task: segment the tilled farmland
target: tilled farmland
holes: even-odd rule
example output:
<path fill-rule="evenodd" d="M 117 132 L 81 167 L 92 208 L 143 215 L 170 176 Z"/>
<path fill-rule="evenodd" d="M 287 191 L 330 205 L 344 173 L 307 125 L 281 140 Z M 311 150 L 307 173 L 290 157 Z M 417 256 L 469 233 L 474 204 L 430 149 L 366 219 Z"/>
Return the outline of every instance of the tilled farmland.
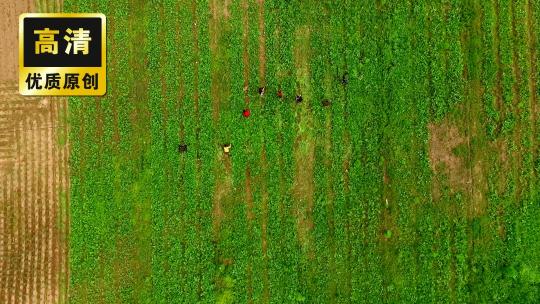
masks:
<path fill-rule="evenodd" d="M 540 245 L 538 61 L 540 1 L 534 0 L 361 1 L 239 0 L 67 0 L 60 2 L 30 4 L 37 10 L 104 13 L 107 17 L 107 95 L 102 98 L 24 98 L 2 86 L 0 110 L 0 175 L 2 204 L 0 222 L 0 303 L 197 303 L 540 303 Z"/>
<path fill-rule="evenodd" d="M 69 147 L 67 139 L 67 100 L 53 97 L 46 98 L 21 96 L 18 91 L 17 77 L 18 73 L 18 20 L 20 13 L 31 12 L 59 11 L 60 7 L 59 2 L 39 3 L 32 1 L 5 1 L 0 4 L 1 28 L 2 41 L 0 45 L 0 221 L 0 303 L 63 303 L 67 299 L 68 273 L 68 244 L 67 240 L 69 223 Z"/>

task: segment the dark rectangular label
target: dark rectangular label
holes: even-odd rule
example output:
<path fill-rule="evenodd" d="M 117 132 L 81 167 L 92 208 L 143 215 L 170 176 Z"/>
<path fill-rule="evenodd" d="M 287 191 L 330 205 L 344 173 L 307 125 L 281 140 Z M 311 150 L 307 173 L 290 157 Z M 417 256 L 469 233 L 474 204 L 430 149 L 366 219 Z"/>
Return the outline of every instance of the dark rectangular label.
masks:
<path fill-rule="evenodd" d="M 24 17 L 24 67 L 100 67 L 103 65 L 102 60 L 102 22 L 100 18 L 54 18 Z"/>

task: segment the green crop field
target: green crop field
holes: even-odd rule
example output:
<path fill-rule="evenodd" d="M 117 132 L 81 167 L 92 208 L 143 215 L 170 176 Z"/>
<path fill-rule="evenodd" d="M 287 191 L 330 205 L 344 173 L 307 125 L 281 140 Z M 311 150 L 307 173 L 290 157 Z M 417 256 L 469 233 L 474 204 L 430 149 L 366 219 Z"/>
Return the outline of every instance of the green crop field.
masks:
<path fill-rule="evenodd" d="M 70 98 L 68 119 L 70 126 L 70 303 L 540 303 L 540 224 L 539 85 L 540 1 L 536 0 L 334 0 L 64 0 L 67 12 L 101 12 L 107 16 L 108 94 L 103 98 Z M 223 153 L 223 144 L 232 144 L 229 154 Z M 243 109 L 250 109 L 250 117 L 243 117 Z M 185 143 L 187 152 L 178 151 Z M 258 88 L 266 87 L 261 97 Z"/>

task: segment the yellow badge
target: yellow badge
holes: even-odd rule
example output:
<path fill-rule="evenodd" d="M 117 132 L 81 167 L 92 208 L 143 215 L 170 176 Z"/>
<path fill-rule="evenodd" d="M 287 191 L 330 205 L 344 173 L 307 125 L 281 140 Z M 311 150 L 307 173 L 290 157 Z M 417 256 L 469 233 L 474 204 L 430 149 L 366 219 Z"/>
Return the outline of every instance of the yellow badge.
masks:
<path fill-rule="evenodd" d="M 69 96 L 103 96 L 106 91 L 106 19 L 103 14 L 95 13 L 78 13 L 74 14 L 60 13 L 30 13 L 21 15 L 19 19 L 19 90 L 22 95 L 30 95 L 39 96 L 46 95 Z"/>

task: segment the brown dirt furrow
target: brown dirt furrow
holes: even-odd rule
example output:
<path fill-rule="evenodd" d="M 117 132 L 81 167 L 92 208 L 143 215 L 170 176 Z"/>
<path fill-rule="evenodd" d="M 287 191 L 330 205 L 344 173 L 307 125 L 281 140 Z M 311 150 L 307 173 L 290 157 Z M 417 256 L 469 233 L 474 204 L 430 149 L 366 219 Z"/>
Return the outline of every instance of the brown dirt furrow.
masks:
<path fill-rule="evenodd" d="M 57 218 L 59 214 L 58 200 L 52 199 L 51 193 L 48 182 L 53 180 L 51 170 L 52 172 L 50 155 L 53 149 L 50 141 L 52 137 L 53 127 L 55 127 L 49 118 L 50 109 L 48 112 L 42 113 L 40 122 L 48 128 L 41 128 L 40 137 L 38 148 L 40 158 L 38 162 L 40 165 L 38 189 L 38 193 L 40 205 L 46 206 L 45 202 L 52 202 L 52 208 L 45 208 L 45 227 L 46 234 L 43 243 L 47 249 L 43 257 L 43 264 L 46 266 L 43 272 L 43 280 L 41 280 L 41 288 L 36 289 L 39 297 L 41 289 L 45 291 L 44 297 L 48 302 L 53 299 L 57 299 L 56 295 L 57 289 L 52 286 L 57 286 L 57 261 L 59 256 L 55 254 L 54 249 L 59 239 L 58 230 L 56 223 Z"/>
<path fill-rule="evenodd" d="M 223 172 L 217 172 L 216 176 L 219 176 L 216 181 L 213 198 L 213 226 L 216 238 L 219 234 L 221 222 L 226 219 L 226 209 L 228 208 L 227 204 L 231 196 L 233 188 L 232 183 L 232 177 L 230 173 L 232 170 L 231 158 L 227 155 L 225 155 L 219 150 L 219 161 L 223 166 Z"/>
<path fill-rule="evenodd" d="M 262 188 L 262 192 L 261 207 L 262 211 L 261 226 L 261 238 L 262 252 L 264 264 L 263 273 L 263 303 L 268 303 L 270 300 L 270 283 L 268 266 L 269 268 L 268 245 L 268 203 L 269 197 L 267 181 L 268 165 L 265 146 L 263 145 L 261 152 L 260 162 L 263 173 L 263 178 L 260 183 Z M 258 61 L 259 59 L 259 86 L 264 87 L 266 86 L 266 39 L 264 11 L 265 0 L 258 0 L 258 26 L 259 48 Z M 264 99 L 260 98 L 260 102 L 264 103 Z"/>
<path fill-rule="evenodd" d="M 349 171 L 351 167 L 352 159 L 352 150 L 351 137 L 350 133 L 346 130 L 343 140 L 345 149 L 343 158 L 342 169 L 343 187 L 345 203 L 347 209 L 350 205 L 350 195 L 351 191 L 350 186 L 350 175 Z M 352 227 L 351 223 L 350 216 L 347 216 L 345 227 L 345 231 L 347 239 L 347 262 L 346 266 L 351 270 L 352 254 L 352 249 L 351 234 L 353 229 L 361 229 L 361 227 Z M 351 271 L 347 271 L 347 294 L 350 294 L 352 290 L 352 276 Z"/>
<path fill-rule="evenodd" d="M 224 2 L 223 0 L 211 0 L 209 2 L 211 15 L 210 14 L 209 26 L 211 63 L 211 88 L 212 108 L 213 120 L 216 124 L 219 121 L 220 113 L 222 107 L 227 101 L 227 89 L 226 80 L 224 83 L 226 72 L 220 63 L 223 58 L 226 49 L 220 42 L 223 37 L 224 28 L 227 17 L 229 13 L 228 7 L 229 5 L 229 1 Z"/>
<path fill-rule="evenodd" d="M 111 106 L 113 125 L 113 137 L 114 149 L 117 149 L 120 141 L 119 121 L 118 106 L 118 99 L 115 93 L 120 91 L 117 81 L 111 81 L 111 90 L 107 93 L 107 97 L 111 102 Z M 115 40 L 114 33 L 116 33 L 116 24 L 114 16 L 110 16 L 107 20 L 107 43 L 110 45 L 116 45 Z M 111 67 L 117 67 L 118 56 L 122 56 L 117 52 L 108 52 L 107 57 L 108 55 L 109 65 Z M 114 79 L 117 74 L 119 73 L 119 69 L 113 68 L 115 69 L 109 69 L 109 79 Z M 115 11 L 115 4 L 118 5 L 116 1 L 110 1 L 108 4 L 108 11 Z"/>
<path fill-rule="evenodd" d="M 265 86 L 266 64 L 266 38 L 265 25 L 264 10 L 265 0 L 257 0 L 258 6 L 258 27 L 259 49 L 259 53 L 258 57 L 259 61 L 259 86 Z"/>
<path fill-rule="evenodd" d="M 241 4 L 242 10 L 242 43 L 243 47 L 242 56 L 243 69 L 244 89 L 243 87 L 244 95 L 244 101 L 247 106 L 250 102 L 249 93 L 249 54 L 248 50 L 249 34 L 249 24 L 248 11 L 249 5 L 248 0 L 242 0 Z"/>
<path fill-rule="evenodd" d="M 64 297 L 62 303 L 68 303 L 69 287 L 69 247 L 70 223 L 70 182 L 69 178 L 70 174 L 69 167 L 69 158 L 70 152 L 68 119 L 68 110 L 69 104 L 66 99 L 62 99 L 62 108 L 64 120 L 62 123 L 62 134 L 65 145 L 61 150 L 62 152 L 62 156 L 60 164 L 62 176 L 60 183 L 60 188 L 62 192 L 58 197 L 63 200 L 62 204 L 63 208 L 62 225 L 63 229 L 59 231 L 61 236 L 59 247 L 64 249 L 58 251 L 63 261 L 63 284 L 59 286 L 64 288 L 60 289 L 63 293 Z"/>
<path fill-rule="evenodd" d="M 251 173 L 249 167 L 245 169 L 245 199 L 247 207 L 247 211 L 246 213 L 249 225 L 251 226 L 252 222 L 254 218 L 254 211 L 253 213 L 254 207 L 252 190 L 251 186 L 252 182 L 252 178 Z"/>
<path fill-rule="evenodd" d="M 500 10 L 500 4 L 498 0 L 492 0 L 495 14 L 495 24 L 493 30 L 493 35 L 494 51 L 496 68 L 495 87 L 493 88 L 495 99 L 495 105 L 500 115 L 499 120 L 497 123 L 497 133 L 501 132 L 502 124 L 505 118 L 505 114 L 502 83 L 503 79 L 503 68 L 501 52 L 501 46 L 500 27 L 501 23 Z"/>
<path fill-rule="evenodd" d="M 327 223 L 329 232 L 328 241 L 327 239 L 330 249 L 330 254 L 328 260 L 329 269 L 332 273 L 336 273 L 337 270 L 336 265 L 336 256 L 335 225 L 335 196 L 334 189 L 335 177 L 333 172 L 334 148 L 332 140 L 332 130 L 333 132 L 332 123 L 333 119 L 331 111 L 326 112 L 324 129 L 325 127 L 324 144 L 324 166 L 327 173 L 326 186 L 326 190 L 327 212 L 328 216 Z M 337 293 L 337 283 L 334 276 L 330 276 L 332 279 L 330 283 L 330 293 L 332 296 L 332 301 L 336 301 L 335 296 Z"/>
<path fill-rule="evenodd" d="M 526 15 L 528 64 L 529 65 L 528 76 L 529 99 L 530 115 L 530 122 L 531 130 L 530 135 L 531 149 L 533 161 L 536 161 L 538 154 L 538 147 L 535 145 L 537 132 L 538 98 L 538 66 L 537 31 L 535 27 L 535 23 L 538 17 L 535 13 L 532 0 L 528 0 L 526 6 Z M 538 173 L 533 169 L 533 175 Z"/>
<path fill-rule="evenodd" d="M 249 0 L 241 0 L 240 5 L 242 12 L 242 61 L 243 69 L 242 69 L 244 101 L 246 107 L 249 107 L 250 102 L 249 91 L 250 93 L 249 76 L 250 71 L 249 48 L 249 15 L 248 11 L 249 7 Z M 253 232 L 254 210 L 252 183 L 251 169 L 248 163 L 245 170 L 245 200 L 247 208 L 248 234 L 251 239 Z M 250 258 L 247 269 L 247 295 L 248 303 L 253 303 L 253 264 Z"/>
<path fill-rule="evenodd" d="M 0 182 L 0 199 L 2 199 L 3 204 L 0 204 L 1 209 L 0 224 L 0 229 L 2 233 L 0 233 L 0 279 L 0 302 L 5 303 L 7 302 L 6 295 L 6 290 L 8 285 L 10 273 L 9 274 L 8 254 L 10 251 L 10 243 L 11 229 L 10 225 L 11 217 L 9 214 L 9 210 L 7 194 L 7 189 L 8 183 L 6 179 L 2 179 Z"/>
<path fill-rule="evenodd" d="M 44 129 L 45 134 L 39 137 L 41 138 L 45 137 L 46 139 L 39 145 L 45 149 L 43 154 L 44 174 L 40 174 L 43 178 L 41 182 L 44 188 L 43 193 L 44 201 L 54 201 L 53 197 L 55 176 L 55 166 L 52 166 L 54 159 L 52 159 L 52 155 L 55 148 L 48 139 L 52 138 L 53 129 L 52 131 L 53 123 L 51 106 L 49 103 L 48 108 L 48 112 L 44 115 L 43 120 L 45 124 L 52 127 Z M 58 202 L 55 202 L 53 208 L 58 211 L 58 212 L 52 214 L 50 223 L 48 226 L 48 232 L 51 237 L 48 238 L 48 245 L 50 249 L 50 258 L 45 257 L 44 261 L 49 262 L 51 266 L 48 270 L 46 283 L 48 281 L 53 286 L 57 286 L 59 255 L 54 254 L 54 249 L 58 248 L 58 244 L 60 237 L 60 229 L 54 229 L 58 220 L 59 212 Z M 54 299 L 58 299 L 55 288 L 50 288 L 50 293 L 47 294 L 47 298 Z"/>
<path fill-rule="evenodd" d="M 26 250 L 27 264 L 28 268 L 25 274 L 27 280 L 26 291 L 24 295 L 26 298 L 25 302 L 33 302 L 32 297 L 36 288 L 36 282 L 41 266 L 38 261 L 41 253 L 41 248 L 38 248 L 40 239 L 39 231 L 35 227 L 39 225 L 41 208 L 36 201 L 36 193 L 35 172 L 36 168 L 35 157 L 35 135 L 33 131 L 33 121 L 27 118 L 23 125 L 23 131 L 25 134 L 26 141 L 24 145 L 25 150 L 26 178 L 27 189 L 25 199 L 25 225 L 28 232 L 25 240 L 28 246 Z"/>
<path fill-rule="evenodd" d="M 0 204 L 0 301 L 5 302 L 5 283 L 7 279 L 7 258 L 6 258 L 7 238 L 8 234 L 6 233 L 7 229 L 7 207 L 5 195 L 5 181 L 0 181 L 0 200 L 2 200 L 3 204 Z"/>
<path fill-rule="evenodd" d="M 260 160 L 264 178 L 260 179 L 262 196 L 261 201 L 262 210 L 261 227 L 261 237 L 262 253 L 264 262 L 263 277 L 263 303 L 268 303 L 270 300 L 270 280 L 268 272 L 268 266 L 269 262 L 268 257 L 268 200 L 269 198 L 267 181 L 268 167 L 268 162 L 266 158 L 266 150 L 263 144 Z M 258 8 L 259 43 L 259 86 L 263 87 L 266 86 L 266 33 L 264 24 L 264 0 L 257 0 Z M 260 102 L 264 102 L 264 99 L 260 98 Z"/>
<path fill-rule="evenodd" d="M 194 108 L 196 120 L 196 125 L 197 131 L 200 124 L 199 101 L 199 62 L 200 58 L 199 39 L 199 26 L 198 28 L 199 19 L 197 15 L 197 5 L 194 0 L 192 3 L 192 9 L 193 21 L 192 28 L 193 38 L 194 60 L 193 64 L 194 66 L 194 78 L 193 82 L 194 94 L 193 98 L 194 102 Z M 196 171 L 199 172 L 200 170 L 200 163 Z M 199 148 L 199 143 L 197 142 L 196 150 Z M 198 141 L 199 136 L 197 132 L 196 136 Z"/>
<path fill-rule="evenodd" d="M 185 86 L 186 86 L 184 73 L 180 72 L 177 77 L 179 78 L 179 86 L 177 94 L 177 101 L 175 109 L 177 114 L 182 116 L 184 105 L 184 100 L 186 96 L 186 91 Z M 183 119 L 179 121 L 178 139 L 180 143 L 185 141 L 185 122 Z M 180 20 L 177 20 L 176 24 L 175 43 L 179 45 L 184 38 L 181 34 L 180 27 Z M 182 55 L 179 51 L 179 56 L 175 59 L 179 66 L 179 70 L 182 71 L 184 67 L 182 64 L 183 63 L 182 59 Z M 177 5 L 176 10 L 180 11 L 181 2 L 178 2 Z"/>
<path fill-rule="evenodd" d="M 18 219 L 16 214 L 16 210 L 18 210 L 18 197 L 20 194 L 20 192 L 15 191 L 15 184 L 18 180 L 18 174 L 11 174 L 5 179 L 9 179 L 9 186 L 5 189 L 8 194 L 8 203 L 9 201 L 11 206 L 10 213 L 11 227 L 10 232 L 12 237 L 10 244 L 10 251 L 6 254 L 9 258 L 8 262 L 10 271 L 9 274 L 9 282 L 6 286 L 6 303 L 13 303 L 14 294 L 13 291 L 16 285 L 15 279 L 17 276 L 18 263 L 17 259 L 19 250 L 19 246 L 18 239 L 20 234 L 19 230 Z"/>
<path fill-rule="evenodd" d="M 513 154 L 514 163 L 512 167 L 514 168 L 516 176 L 515 182 L 516 186 L 515 197 L 516 195 L 516 202 L 519 202 L 522 195 L 522 177 L 520 173 L 523 164 L 521 138 L 522 140 L 522 132 L 521 111 L 519 107 L 520 99 L 520 87 L 522 83 L 522 72 L 519 63 L 519 52 L 518 45 L 519 36 L 517 28 L 517 19 L 516 14 L 515 1 L 511 1 L 510 9 L 511 25 L 512 57 L 511 67 L 513 80 L 511 91 L 512 91 L 512 110 L 517 121 L 514 129 L 513 138 L 514 142 L 518 147 Z"/>
<path fill-rule="evenodd" d="M 56 258 L 52 254 L 51 242 L 54 237 L 53 225 L 54 216 L 52 210 L 58 210 L 53 202 L 52 208 L 47 208 L 46 204 L 48 191 L 46 187 L 47 157 L 48 152 L 47 141 L 48 137 L 47 135 L 49 128 L 38 128 L 38 122 L 34 121 L 35 128 L 39 130 L 37 134 L 37 139 L 35 145 L 38 156 L 36 160 L 38 168 L 36 176 L 37 188 L 36 199 L 35 203 L 39 204 L 42 211 L 39 215 L 40 221 L 38 228 L 43 227 L 43 232 L 38 231 L 41 237 L 37 244 L 43 252 L 38 263 L 42 266 L 40 270 L 41 275 L 37 279 L 37 283 L 35 291 L 35 298 L 38 298 L 37 302 L 47 302 L 51 301 L 50 293 L 52 292 L 52 289 L 48 282 L 52 285 L 51 275 L 53 264 L 50 262 Z M 40 115 L 39 124 L 49 125 L 47 119 L 48 114 L 44 113 Z"/>
<path fill-rule="evenodd" d="M 212 60 L 211 69 L 211 91 L 213 118 L 213 122 L 216 128 L 220 129 L 220 114 L 221 108 L 227 104 L 228 92 L 228 83 L 224 80 L 224 76 L 227 72 L 221 64 L 220 60 L 226 52 L 226 47 L 220 44 L 229 13 L 229 8 L 230 2 L 221 0 L 210 0 L 210 6 L 211 16 L 209 25 L 210 35 L 210 52 Z M 230 157 L 219 150 L 216 157 L 220 165 L 219 169 L 216 173 L 216 181 L 213 199 L 213 222 L 216 238 L 219 238 L 220 225 L 224 220 L 228 218 L 228 208 L 227 204 L 230 200 L 233 191 L 232 180 L 232 165 Z M 216 142 L 216 146 L 222 143 Z"/>
<path fill-rule="evenodd" d="M 314 259 L 314 249 L 312 245 L 313 216 L 314 198 L 314 172 L 315 150 L 315 140 L 313 132 L 314 120 L 309 103 L 311 89 L 309 81 L 310 77 L 309 62 L 310 54 L 309 45 L 311 33 L 309 27 L 304 26 L 297 29 L 295 34 L 297 46 L 294 51 L 294 59 L 296 70 L 296 77 L 299 84 L 299 93 L 303 95 L 304 101 L 297 110 L 296 115 L 297 122 L 293 156 L 295 165 L 293 191 L 293 195 L 295 202 L 294 208 L 297 221 L 297 233 L 300 243 L 310 259 Z"/>
<path fill-rule="evenodd" d="M 31 121 L 27 118 L 21 123 L 21 131 L 23 135 L 23 142 L 19 143 L 23 147 L 24 176 L 23 209 L 21 211 L 22 218 L 25 231 L 24 238 L 25 247 L 23 257 L 25 265 L 22 275 L 24 279 L 21 297 L 22 302 L 31 302 L 30 296 L 35 288 L 34 279 L 37 275 L 36 270 L 37 264 L 35 263 L 39 253 L 36 247 L 38 239 L 35 228 L 36 222 L 36 215 L 39 211 L 39 206 L 33 202 L 35 198 L 35 191 L 32 177 L 33 173 L 33 141 L 31 129 Z"/>
<path fill-rule="evenodd" d="M 15 212 L 17 208 L 17 201 L 13 196 L 17 193 L 13 191 L 14 187 L 13 185 L 16 178 L 15 174 L 10 173 L 15 171 L 15 167 L 17 163 L 17 154 L 15 150 L 13 154 L 13 162 L 11 166 L 2 168 L 4 171 L 1 178 L 6 185 L 5 189 L 6 205 L 8 209 L 7 213 L 9 220 L 8 230 L 3 233 L 9 235 L 9 245 L 6 249 L 5 255 L 7 258 L 6 264 L 8 265 L 7 272 L 7 279 L 5 285 L 5 290 L 3 290 L 5 301 L 7 303 L 12 303 L 11 299 L 15 276 L 14 272 L 16 245 L 18 233 L 18 229 L 16 221 Z M 15 141 L 15 131 L 6 126 L 7 131 L 2 133 L 5 134 L 13 137 Z"/>
<path fill-rule="evenodd" d="M 28 200 L 35 210 L 27 216 L 32 219 L 30 223 L 32 234 L 31 232 L 32 241 L 31 250 L 33 254 L 30 258 L 31 264 L 31 268 L 29 274 L 31 283 L 29 287 L 28 302 L 38 302 L 42 299 L 36 296 L 37 292 L 41 286 L 41 280 L 43 277 L 43 262 L 42 255 L 46 252 L 47 248 L 42 245 L 44 234 L 47 235 L 47 228 L 43 226 L 43 222 L 47 219 L 43 219 L 44 213 L 43 203 L 39 197 L 39 185 L 40 165 L 40 152 L 41 148 L 38 144 L 40 137 L 41 129 L 36 127 L 39 120 L 39 116 L 34 120 L 28 120 L 27 124 L 29 141 L 27 147 L 30 161 L 29 164 L 29 181 L 31 190 L 31 194 Z"/>
<path fill-rule="evenodd" d="M 493 47 L 496 69 L 495 84 L 493 88 L 493 91 L 495 99 L 495 107 L 499 114 L 499 119 L 496 123 L 496 129 L 495 134 L 499 135 L 502 129 L 502 126 L 505 119 L 506 113 L 503 94 L 503 87 L 502 83 L 503 79 L 503 68 L 501 52 L 501 29 L 500 2 L 497 0 L 493 0 L 492 3 L 494 12 L 495 22 L 492 32 L 494 48 Z M 492 144 L 492 150 L 497 153 L 497 161 L 499 167 L 504 168 L 502 172 L 508 172 L 508 165 L 506 143 L 503 138 L 499 138 L 490 144 Z M 497 183 L 497 189 L 499 193 L 502 193 L 505 189 L 507 185 L 507 178 L 506 174 L 498 174 Z"/>
<path fill-rule="evenodd" d="M 29 234 L 27 223 L 28 219 L 26 216 L 27 211 L 33 212 L 27 204 L 27 199 L 29 191 L 28 186 L 28 173 L 27 166 L 28 168 L 26 145 L 28 141 L 26 137 L 27 134 L 24 131 L 24 124 L 25 120 L 21 120 L 17 126 L 21 141 L 16 144 L 21 147 L 19 149 L 21 157 L 20 161 L 21 167 L 19 182 L 17 186 L 20 192 L 19 203 L 19 216 L 21 233 L 19 237 L 19 241 L 21 244 L 21 251 L 19 275 L 16 279 L 17 281 L 16 296 L 19 302 L 24 301 L 24 296 L 26 293 L 26 287 L 28 286 L 26 273 L 28 268 L 27 261 L 27 256 L 29 252 L 27 235 Z"/>
<path fill-rule="evenodd" d="M 264 264 L 263 275 L 263 303 L 269 303 L 270 299 L 270 288 L 268 266 L 269 266 L 268 247 L 268 206 L 269 196 L 267 182 L 268 167 L 268 163 L 264 146 L 263 147 L 261 153 L 261 165 L 263 172 L 263 180 L 259 183 L 261 183 L 262 190 L 261 207 L 262 211 L 261 226 L 261 245 Z"/>
<path fill-rule="evenodd" d="M 248 226 L 248 236 L 250 240 L 253 236 L 253 231 L 254 209 L 253 194 L 251 185 L 252 183 L 252 178 L 249 166 L 245 169 L 245 200 L 247 208 L 246 214 L 247 218 Z M 250 260 L 248 265 L 247 272 L 247 298 L 249 303 L 252 303 L 253 299 L 253 266 Z"/>
<path fill-rule="evenodd" d="M 191 12 L 193 19 L 192 25 L 193 41 L 193 50 L 194 56 L 193 67 L 194 71 L 193 78 L 193 95 L 195 122 L 196 129 L 195 134 L 195 150 L 199 152 L 200 146 L 200 122 L 199 99 L 200 99 L 199 92 L 199 62 L 200 58 L 199 35 L 199 18 L 197 12 L 197 2 L 192 0 Z M 197 185 L 200 185 L 201 181 L 201 173 L 200 173 L 202 165 L 200 157 L 197 155 L 195 177 Z M 201 281 L 199 278 L 199 282 L 197 285 L 197 293 L 200 297 L 202 294 L 202 288 Z M 201 227 L 200 219 L 198 219 L 197 228 L 200 232 L 200 225 Z M 200 193 L 200 188 L 196 190 Z"/>

